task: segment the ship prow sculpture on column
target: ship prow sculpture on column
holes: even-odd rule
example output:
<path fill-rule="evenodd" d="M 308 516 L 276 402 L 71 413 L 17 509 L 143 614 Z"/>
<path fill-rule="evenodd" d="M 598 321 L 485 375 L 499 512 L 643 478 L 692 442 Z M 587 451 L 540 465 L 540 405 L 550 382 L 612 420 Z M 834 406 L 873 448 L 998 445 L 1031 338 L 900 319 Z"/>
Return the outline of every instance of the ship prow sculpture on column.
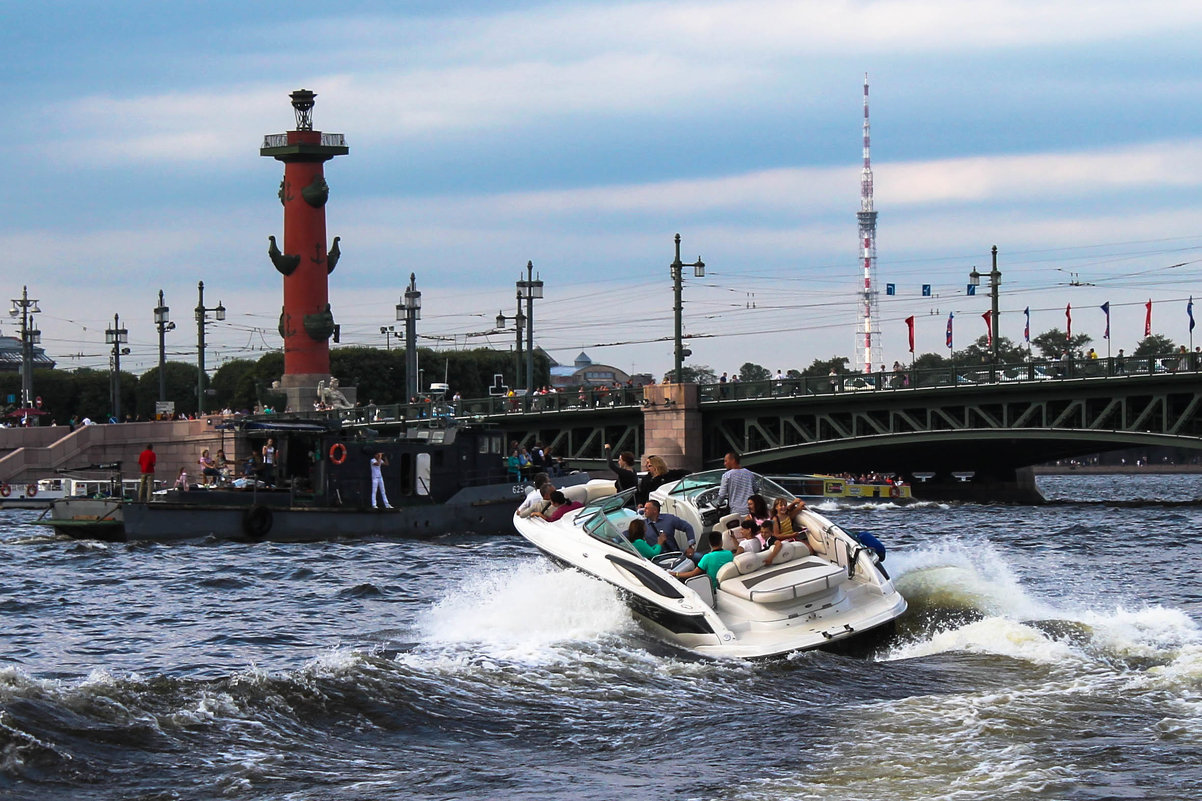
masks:
<path fill-rule="evenodd" d="M 343 135 L 313 130 L 312 115 L 316 94 L 304 89 L 292 92 L 290 96 L 296 120 L 296 130 L 265 136 L 260 154 L 284 163 L 284 175 L 277 194 L 285 212 L 282 249 L 274 235 L 269 236 L 268 256 L 273 266 L 283 276 L 283 303 L 278 329 L 284 344 L 284 370 L 280 383 L 290 410 L 301 411 L 322 403 L 332 408 L 348 408 L 354 404 L 354 387 L 338 388 L 337 379 L 330 374 L 329 342 L 338 330 L 329 300 L 328 278 L 342 254 L 337 236 L 327 251 L 325 208 L 331 190 L 324 176 L 324 162 L 349 152 Z M 329 392 L 331 401 L 322 396 Z"/>

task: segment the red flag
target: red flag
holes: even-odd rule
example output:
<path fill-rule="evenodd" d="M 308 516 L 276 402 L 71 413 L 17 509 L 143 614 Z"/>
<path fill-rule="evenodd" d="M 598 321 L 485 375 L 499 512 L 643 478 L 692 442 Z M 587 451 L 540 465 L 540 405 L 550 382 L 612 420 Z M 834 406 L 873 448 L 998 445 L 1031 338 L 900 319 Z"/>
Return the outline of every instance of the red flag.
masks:
<path fill-rule="evenodd" d="M 992 311 L 986 311 L 982 316 L 985 322 L 987 333 L 987 347 L 992 348 L 992 328 L 991 323 L 992 315 Z"/>
<path fill-rule="evenodd" d="M 1071 316 L 1071 303 L 1066 306 L 1066 313 L 1067 327 L 1066 338 L 1071 346 L 1072 333 L 1071 330 L 1072 321 Z"/>
<path fill-rule="evenodd" d="M 1146 306 L 1145 337 L 1151 336 L 1152 304 L 1151 298 L 1147 303 Z"/>
<path fill-rule="evenodd" d="M 912 355 L 914 354 L 915 346 L 914 327 L 915 319 L 912 315 L 904 320 L 907 325 L 909 332 L 909 350 Z"/>

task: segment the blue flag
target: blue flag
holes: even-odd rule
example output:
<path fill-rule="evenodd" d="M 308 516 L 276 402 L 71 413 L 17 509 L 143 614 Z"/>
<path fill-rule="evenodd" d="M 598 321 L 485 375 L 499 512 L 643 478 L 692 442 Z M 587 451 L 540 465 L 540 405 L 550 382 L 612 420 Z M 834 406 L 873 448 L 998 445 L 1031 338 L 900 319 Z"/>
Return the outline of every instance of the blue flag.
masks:
<path fill-rule="evenodd" d="M 973 297 L 976 293 L 976 286 L 972 284 L 968 284 L 966 287 L 966 294 Z"/>
<path fill-rule="evenodd" d="M 922 284 L 922 296 L 931 296 L 932 292 L 931 285 L 929 284 Z"/>
<path fill-rule="evenodd" d="M 1024 338 L 1028 345 L 1030 344 L 1030 310 L 1027 306 L 1024 312 L 1026 318 L 1026 322 L 1024 330 Z"/>
<path fill-rule="evenodd" d="M 886 295 L 895 295 L 896 291 L 895 283 L 886 283 Z"/>
<path fill-rule="evenodd" d="M 1189 319 L 1189 330 L 1191 333 L 1194 329 L 1195 325 L 1193 314 L 1193 307 L 1192 296 L 1190 296 L 1187 306 L 1187 312 Z"/>
<path fill-rule="evenodd" d="M 949 313 L 946 331 L 946 347 L 951 349 L 953 345 L 953 323 L 954 313 L 949 312 Z"/>
<path fill-rule="evenodd" d="M 1106 325 L 1103 337 L 1105 339 L 1110 339 L 1110 306 L 1109 302 L 1105 302 L 1100 307 L 1106 316 Z"/>

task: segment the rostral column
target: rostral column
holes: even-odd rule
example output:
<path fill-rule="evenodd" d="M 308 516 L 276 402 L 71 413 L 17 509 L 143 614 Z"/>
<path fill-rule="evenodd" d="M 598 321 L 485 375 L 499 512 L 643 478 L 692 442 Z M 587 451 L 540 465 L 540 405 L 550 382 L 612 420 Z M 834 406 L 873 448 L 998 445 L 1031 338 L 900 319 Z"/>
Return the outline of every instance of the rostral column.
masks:
<path fill-rule="evenodd" d="M 284 209 L 284 230 L 282 251 L 272 235 L 268 252 L 274 266 L 283 276 L 283 306 L 278 329 L 284 344 L 284 372 L 281 385 L 288 398 L 288 406 L 297 411 L 309 408 L 317 394 L 316 385 L 330 378 L 329 341 L 336 329 L 328 298 L 328 278 L 339 258 L 339 238 L 335 236 L 332 248 L 327 252 L 325 210 L 329 189 L 324 177 L 323 164 L 334 157 L 348 153 L 344 135 L 312 130 L 312 113 L 316 94 L 307 90 L 296 90 L 290 96 L 296 119 L 296 129 L 282 134 L 266 134 L 260 153 L 284 163 L 284 173 L 278 195 Z"/>

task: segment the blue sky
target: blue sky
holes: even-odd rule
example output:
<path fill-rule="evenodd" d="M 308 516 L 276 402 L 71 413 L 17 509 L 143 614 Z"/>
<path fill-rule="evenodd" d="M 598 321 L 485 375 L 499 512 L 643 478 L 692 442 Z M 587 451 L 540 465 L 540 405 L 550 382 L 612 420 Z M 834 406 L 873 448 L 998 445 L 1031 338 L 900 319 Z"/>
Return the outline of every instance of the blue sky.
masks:
<path fill-rule="evenodd" d="M 880 298 L 883 363 L 909 359 L 904 318 L 917 316 L 917 352 L 943 352 L 947 312 L 956 312 L 956 348 L 983 334 L 988 295 L 965 296 L 971 267 L 987 270 L 991 245 L 1000 247 L 1002 335 L 1021 340 L 1024 308 L 1031 307 L 1033 334 L 1065 323 L 1065 305 L 1073 305 L 1073 330 L 1090 334 L 1104 355 L 1102 302 L 1112 303 L 1112 349 L 1131 349 L 1143 335 L 1144 303 L 1154 300 L 1153 331 L 1187 344 L 1186 299 L 1202 292 L 1201 8 L 1171 2 L 749 2 L 368 3 L 7 3 L 0 38 L 5 70 L 7 199 L 0 225 L 9 298 L 25 284 L 40 303 L 44 347 L 63 367 L 108 365 L 104 331 L 118 312 L 132 340 L 123 366 L 138 372 L 158 362 L 152 311 L 161 287 L 180 327 L 167 337 L 170 359 L 195 360 L 196 281 L 230 310 L 226 322 L 209 326 L 209 366 L 276 347 L 282 282 L 265 255 L 268 234 L 282 234 L 278 163 L 257 155 L 262 136 L 294 127 L 287 94 L 302 86 L 318 93 L 314 127 L 346 134 L 351 154 L 327 164 L 329 233 L 342 237 L 343 260 L 331 278 L 331 300 L 346 343 L 385 347 L 378 327 L 396 323 L 394 307 L 411 271 L 423 293 L 422 343 L 438 347 L 511 346 L 512 333 L 490 333 L 498 310 L 513 314 L 515 281 L 531 259 L 547 287 L 535 309 L 536 341 L 563 362 L 584 350 L 596 361 L 659 375 L 671 367 L 673 234 L 682 233 L 684 261 L 704 258 L 708 276 L 685 281 L 685 321 L 696 363 L 732 373 L 746 360 L 783 370 L 854 351 L 862 81 L 870 73 L 879 284 L 896 283 L 898 295 Z"/>

